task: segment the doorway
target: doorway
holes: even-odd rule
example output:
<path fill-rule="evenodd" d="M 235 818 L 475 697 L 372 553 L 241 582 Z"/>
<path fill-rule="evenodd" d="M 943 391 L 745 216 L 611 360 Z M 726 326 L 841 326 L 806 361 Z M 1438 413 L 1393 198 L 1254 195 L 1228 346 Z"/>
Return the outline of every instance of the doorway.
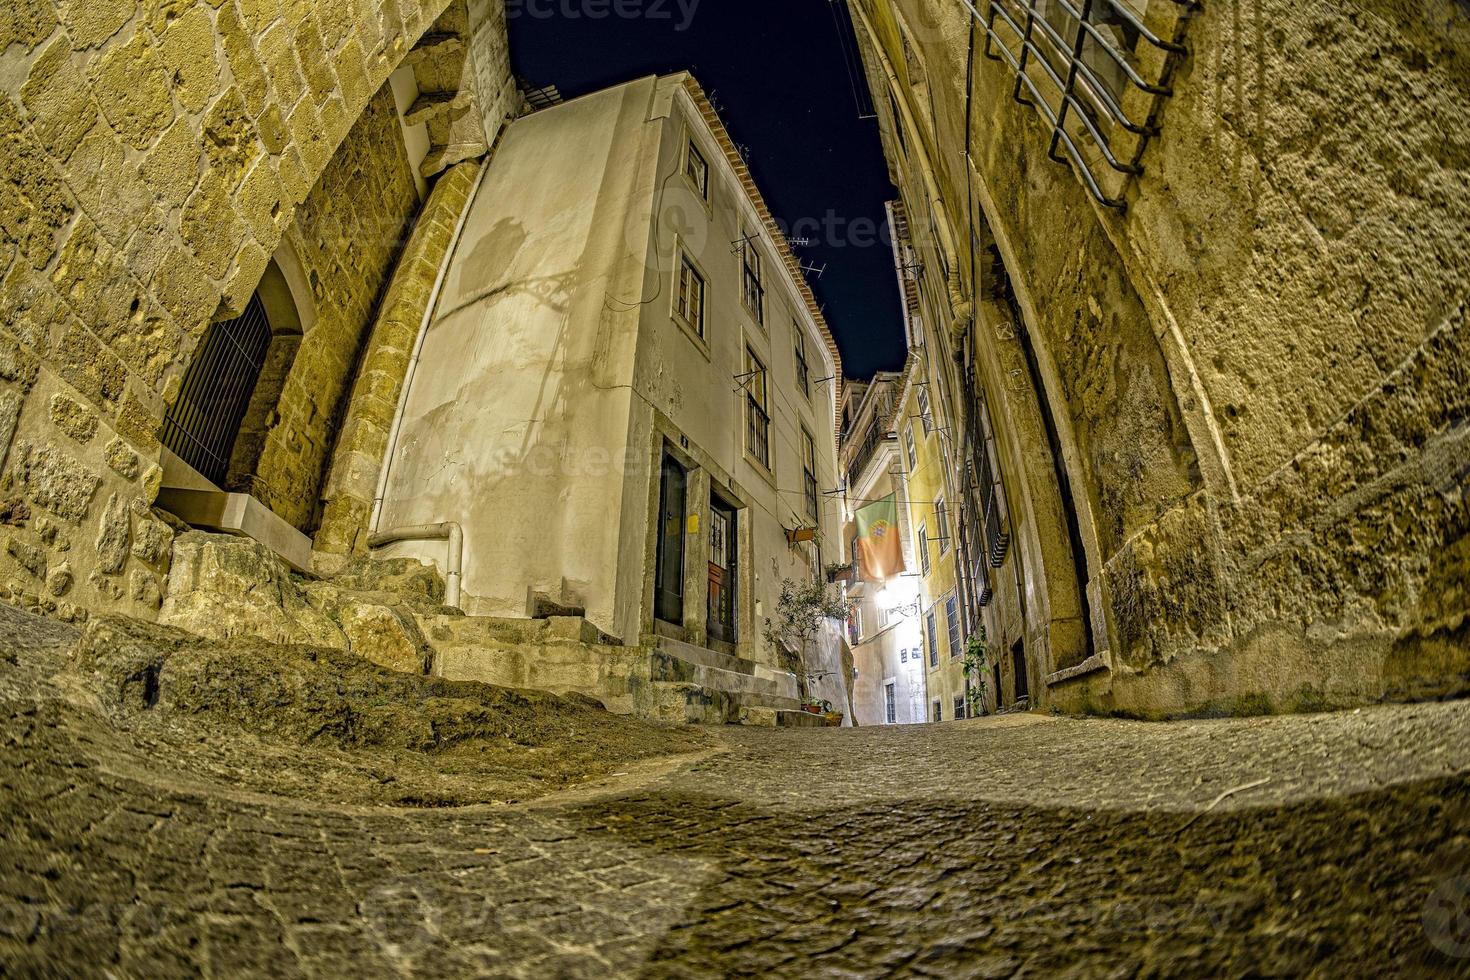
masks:
<path fill-rule="evenodd" d="M 683 614 L 685 514 L 688 478 L 686 470 L 666 451 L 662 459 L 659 506 L 659 523 L 656 550 L 654 613 L 657 619 L 682 627 Z"/>
<path fill-rule="evenodd" d="M 1029 699 L 1027 667 L 1024 651 L 1024 639 L 1018 639 L 1011 648 L 1013 667 L 1015 701 L 1019 702 L 1024 699 Z"/>
<path fill-rule="evenodd" d="M 711 496 L 708 571 L 708 630 L 710 638 L 733 644 L 738 640 L 736 625 L 738 576 L 737 520 L 735 509 L 715 496 Z"/>

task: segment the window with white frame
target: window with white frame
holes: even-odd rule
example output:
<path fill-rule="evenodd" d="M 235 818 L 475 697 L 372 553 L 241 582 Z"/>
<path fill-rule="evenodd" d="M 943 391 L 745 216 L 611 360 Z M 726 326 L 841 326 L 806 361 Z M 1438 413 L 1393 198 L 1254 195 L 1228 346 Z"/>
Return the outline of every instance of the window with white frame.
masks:
<path fill-rule="evenodd" d="M 905 430 L 905 446 L 908 465 L 908 469 L 911 474 L 917 470 L 916 443 L 911 423 Z"/>
<path fill-rule="evenodd" d="M 703 200 L 708 201 L 710 197 L 709 164 L 691 139 L 687 144 L 684 173 L 699 195 Z"/>
<path fill-rule="evenodd" d="M 742 295 L 745 306 L 757 323 L 764 324 L 764 290 L 762 280 L 762 261 L 758 246 L 758 237 L 755 233 L 747 231 L 742 237 Z"/>
<path fill-rule="evenodd" d="M 929 543 L 926 524 L 921 522 L 916 533 L 916 545 L 919 555 L 921 575 L 927 578 L 931 573 L 931 566 L 929 550 Z"/>
<path fill-rule="evenodd" d="M 943 556 L 949 548 L 950 534 L 946 503 L 943 497 L 939 496 L 935 500 L 934 505 L 939 554 Z"/>
<path fill-rule="evenodd" d="M 748 344 L 745 353 L 745 376 L 744 380 L 746 428 L 745 447 L 750 456 L 766 468 L 770 468 L 769 433 L 770 421 L 769 412 L 767 370 L 764 363 Z"/>
<path fill-rule="evenodd" d="M 803 493 L 808 517 L 815 522 L 819 516 L 818 497 L 818 483 L 816 473 L 815 452 L 815 440 L 804 425 L 801 429 L 803 472 Z"/>
<path fill-rule="evenodd" d="M 926 437 L 931 434 L 933 427 L 930 412 L 930 402 L 927 387 L 920 386 L 917 391 L 917 404 L 923 431 Z"/>
<path fill-rule="evenodd" d="M 805 334 L 798 322 L 793 321 L 793 342 L 797 385 L 803 396 L 810 397 L 809 367 L 806 352 L 806 339 Z"/>
<path fill-rule="evenodd" d="M 705 335 L 706 281 L 689 255 L 680 248 L 678 278 L 675 300 L 675 315 L 694 333 L 702 339 Z"/>
<path fill-rule="evenodd" d="M 952 593 L 945 601 L 945 610 L 948 640 L 951 658 L 958 657 L 962 653 L 960 635 L 960 627 L 957 600 Z"/>
<path fill-rule="evenodd" d="M 936 613 L 932 607 L 926 615 L 926 633 L 929 650 L 929 667 L 934 668 L 938 667 L 939 657 L 937 641 L 937 634 Z"/>

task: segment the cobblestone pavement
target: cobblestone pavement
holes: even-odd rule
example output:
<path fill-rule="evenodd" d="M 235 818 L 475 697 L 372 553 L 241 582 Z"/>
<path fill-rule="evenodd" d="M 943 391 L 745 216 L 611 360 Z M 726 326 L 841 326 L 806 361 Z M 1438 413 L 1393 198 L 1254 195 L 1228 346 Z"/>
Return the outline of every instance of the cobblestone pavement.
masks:
<path fill-rule="evenodd" d="M 693 752 L 640 760 L 602 778 L 524 804 L 415 807 L 338 803 L 258 790 L 249 749 L 223 745 L 219 733 L 165 740 L 114 721 L 64 679 L 70 629 L 0 615 L 0 806 L 0 972 L 22 975 L 525 976 L 919 976 L 1470 975 L 1470 702 L 1382 707 L 1344 714 L 1161 724 L 1016 716 L 932 726 L 852 730 L 716 730 Z"/>

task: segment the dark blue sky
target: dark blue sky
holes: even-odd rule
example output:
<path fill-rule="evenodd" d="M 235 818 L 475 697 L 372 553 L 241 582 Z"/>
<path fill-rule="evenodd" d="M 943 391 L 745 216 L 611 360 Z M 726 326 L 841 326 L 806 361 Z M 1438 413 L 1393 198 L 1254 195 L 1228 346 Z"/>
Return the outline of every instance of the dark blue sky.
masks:
<path fill-rule="evenodd" d="M 733 138 L 748 147 L 749 166 L 774 215 L 793 234 L 817 239 L 817 244 L 794 249 L 802 259 L 828 268 L 812 285 L 840 347 L 847 376 L 868 377 L 876 370 L 900 368 L 905 354 L 900 307 L 882 205 L 897 194 L 888 181 L 875 119 L 860 119 L 853 88 L 856 83 L 865 109 L 869 99 L 861 76 L 850 77 L 838 31 L 840 23 L 851 58 L 857 54 L 845 10 L 835 20 L 831 0 L 512 0 L 507 4 L 514 70 L 533 85 L 556 84 L 565 97 L 574 97 L 645 75 L 691 70 L 718 107 Z M 615 17 L 616 9 L 639 16 Z"/>

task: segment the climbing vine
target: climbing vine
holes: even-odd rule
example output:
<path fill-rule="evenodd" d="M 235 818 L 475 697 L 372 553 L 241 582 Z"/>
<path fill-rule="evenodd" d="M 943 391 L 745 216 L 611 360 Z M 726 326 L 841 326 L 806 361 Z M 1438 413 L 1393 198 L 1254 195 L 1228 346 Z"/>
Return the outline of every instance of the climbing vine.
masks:
<path fill-rule="evenodd" d="M 971 717 L 986 714 L 985 697 L 989 675 L 988 644 L 985 628 L 982 624 L 976 632 L 971 634 L 966 643 L 962 663 L 963 673 L 970 682 L 967 701 L 968 711 Z"/>

